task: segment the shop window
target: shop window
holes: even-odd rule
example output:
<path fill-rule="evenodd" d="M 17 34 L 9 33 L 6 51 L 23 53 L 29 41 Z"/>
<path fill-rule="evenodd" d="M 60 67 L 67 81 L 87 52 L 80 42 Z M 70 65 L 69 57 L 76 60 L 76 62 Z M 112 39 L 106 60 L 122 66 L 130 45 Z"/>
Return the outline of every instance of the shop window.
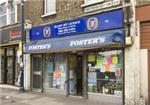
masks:
<path fill-rule="evenodd" d="M 66 73 L 66 67 L 65 56 L 62 54 L 58 54 L 50 55 L 52 54 L 49 54 L 45 55 L 45 60 L 44 60 L 45 62 L 44 67 L 45 65 L 44 74 L 44 88 L 47 89 L 52 88 L 61 89 L 65 89 Z"/>
<path fill-rule="evenodd" d="M 93 54 L 95 53 L 89 54 L 88 55 L 88 92 L 98 93 L 105 94 L 109 94 L 113 95 L 122 96 L 123 82 L 123 55 L 121 50 L 115 50 L 113 51 L 100 52 Z"/>
<path fill-rule="evenodd" d="M 44 0 L 44 15 L 42 17 L 48 16 L 51 15 L 56 14 L 56 0 Z"/>

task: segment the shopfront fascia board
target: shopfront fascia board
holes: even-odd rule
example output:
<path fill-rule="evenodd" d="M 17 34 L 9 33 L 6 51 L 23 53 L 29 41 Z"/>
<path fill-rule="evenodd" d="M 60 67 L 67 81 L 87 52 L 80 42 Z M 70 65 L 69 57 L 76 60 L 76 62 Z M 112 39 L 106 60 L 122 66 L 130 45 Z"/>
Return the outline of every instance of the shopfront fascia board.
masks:
<path fill-rule="evenodd" d="M 34 27 L 29 30 L 29 33 L 30 41 L 36 40 L 49 39 L 54 38 L 58 38 L 63 37 L 70 36 L 87 33 L 101 31 L 115 29 L 123 28 L 123 11 L 122 9 L 118 9 L 116 10 L 110 11 L 101 13 L 88 16 L 86 16 L 70 20 L 65 20 L 60 22 L 56 22 L 56 23 L 39 26 Z"/>
<path fill-rule="evenodd" d="M 119 30 L 114 30 L 102 32 L 97 32 L 85 34 L 78 34 L 80 35 L 66 37 L 60 38 L 47 39 L 43 40 L 32 41 L 25 44 L 24 49 L 25 53 L 39 53 L 52 52 L 57 51 L 55 52 L 66 51 L 70 51 L 81 50 L 95 48 L 99 48 L 107 46 L 118 45 L 124 45 L 124 34 L 122 29 L 117 29 Z"/>
<path fill-rule="evenodd" d="M 13 27 L 1 29 L 1 33 L 0 38 L 1 36 L 0 43 L 2 45 L 15 43 L 21 40 L 20 26 L 15 26 L 17 27 Z"/>

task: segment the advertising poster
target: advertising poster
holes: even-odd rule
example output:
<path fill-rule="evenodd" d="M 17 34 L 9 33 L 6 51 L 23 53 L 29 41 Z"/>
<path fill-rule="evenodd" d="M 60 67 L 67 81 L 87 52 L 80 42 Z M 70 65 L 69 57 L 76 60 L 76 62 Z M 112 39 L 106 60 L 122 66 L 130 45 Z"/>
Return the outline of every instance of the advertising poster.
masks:
<path fill-rule="evenodd" d="M 97 79 L 97 77 L 96 72 L 88 72 L 88 84 L 91 84 L 96 85 Z"/>
<path fill-rule="evenodd" d="M 114 64 L 118 64 L 118 56 L 116 55 L 115 54 L 112 58 L 112 63 Z"/>
<path fill-rule="evenodd" d="M 103 65 L 100 66 L 100 71 L 103 72 L 105 72 L 105 66 Z"/>
<path fill-rule="evenodd" d="M 105 64 L 105 70 L 106 72 L 110 72 L 110 65 L 109 64 Z"/>
<path fill-rule="evenodd" d="M 115 72 L 115 70 L 116 66 L 113 64 L 111 64 L 110 67 L 110 72 Z"/>
<path fill-rule="evenodd" d="M 108 65 L 112 64 L 112 57 L 111 56 L 107 56 L 107 64 L 110 64 Z"/>
<path fill-rule="evenodd" d="M 97 56 L 96 66 L 99 66 L 104 64 L 104 58 L 100 56 L 98 58 Z"/>
<path fill-rule="evenodd" d="M 95 62 L 96 56 L 94 55 L 88 55 L 88 62 Z"/>
<path fill-rule="evenodd" d="M 53 63 L 51 62 L 50 61 L 47 65 L 47 69 L 48 73 L 53 73 Z"/>
<path fill-rule="evenodd" d="M 61 72 L 59 70 L 55 70 L 53 73 L 53 86 L 57 88 L 58 87 L 60 87 L 61 83 Z"/>

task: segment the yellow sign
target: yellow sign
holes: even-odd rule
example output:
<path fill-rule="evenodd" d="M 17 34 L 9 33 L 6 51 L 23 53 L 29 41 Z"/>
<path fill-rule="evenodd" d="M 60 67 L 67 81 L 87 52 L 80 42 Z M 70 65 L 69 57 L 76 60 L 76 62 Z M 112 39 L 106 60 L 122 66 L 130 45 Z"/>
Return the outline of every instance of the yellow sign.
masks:
<path fill-rule="evenodd" d="M 94 56 L 96 55 L 88 55 L 88 62 L 95 62 L 96 57 Z"/>
<path fill-rule="evenodd" d="M 112 63 L 114 64 L 118 64 L 118 56 L 116 55 L 112 57 Z"/>

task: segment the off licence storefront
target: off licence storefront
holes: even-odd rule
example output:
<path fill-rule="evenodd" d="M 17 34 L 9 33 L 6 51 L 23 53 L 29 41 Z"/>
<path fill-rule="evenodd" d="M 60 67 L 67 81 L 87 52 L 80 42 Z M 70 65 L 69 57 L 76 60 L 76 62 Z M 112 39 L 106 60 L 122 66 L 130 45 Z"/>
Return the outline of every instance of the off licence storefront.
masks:
<path fill-rule="evenodd" d="M 1 34 L 1 39 L 0 44 L 1 50 L 0 48 L 1 62 L 1 79 L 0 83 L 3 84 L 16 85 L 17 87 L 18 83 L 18 79 L 19 69 L 18 62 L 18 58 L 17 54 L 19 46 L 19 42 L 18 42 L 21 38 L 19 27 L 20 26 L 15 26 L 11 27 L 2 29 Z"/>
<path fill-rule="evenodd" d="M 51 90 L 55 92 L 57 91 L 65 93 L 68 95 L 81 96 L 90 98 L 98 96 L 97 100 L 102 101 L 104 97 L 109 102 L 109 98 L 115 102 L 120 105 L 123 103 L 123 76 L 124 78 L 123 69 L 123 56 L 124 38 L 124 34 L 123 29 L 121 29 L 122 25 L 117 21 L 119 19 L 113 18 L 117 20 L 116 21 L 113 20 L 113 26 L 110 21 L 111 26 L 106 26 L 109 28 L 115 26 L 120 28 L 111 30 L 103 31 L 91 32 L 89 33 L 72 35 L 65 37 L 63 37 L 40 40 L 33 40 L 25 45 L 25 52 L 31 54 L 32 64 L 31 69 L 32 67 L 32 90 L 37 90 L 44 91 Z M 38 29 L 38 34 L 41 29 L 43 34 L 45 32 L 50 29 L 46 26 L 44 27 L 42 26 L 43 30 L 41 27 L 36 27 L 31 30 L 31 36 L 33 39 L 33 35 L 37 33 L 36 29 Z M 104 18 L 111 16 L 115 16 L 122 18 L 122 12 L 119 10 L 121 14 L 118 16 L 118 13 L 114 15 L 110 14 L 111 12 L 103 17 Z M 57 24 L 57 29 L 62 24 L 71 24 L 71 21 L 63 23 Z M 77 29 L 80 25 L 81 21 L 77 22 L 79 26 L 75 25 Z M 94 18 L 94 22 L 100 21 Z M 106 23 L 102 26 L 105 27 Z M 47 31 L 48 35 L 49 31 Z M 59 31 L 60 33 L 60 27 Z"/>

